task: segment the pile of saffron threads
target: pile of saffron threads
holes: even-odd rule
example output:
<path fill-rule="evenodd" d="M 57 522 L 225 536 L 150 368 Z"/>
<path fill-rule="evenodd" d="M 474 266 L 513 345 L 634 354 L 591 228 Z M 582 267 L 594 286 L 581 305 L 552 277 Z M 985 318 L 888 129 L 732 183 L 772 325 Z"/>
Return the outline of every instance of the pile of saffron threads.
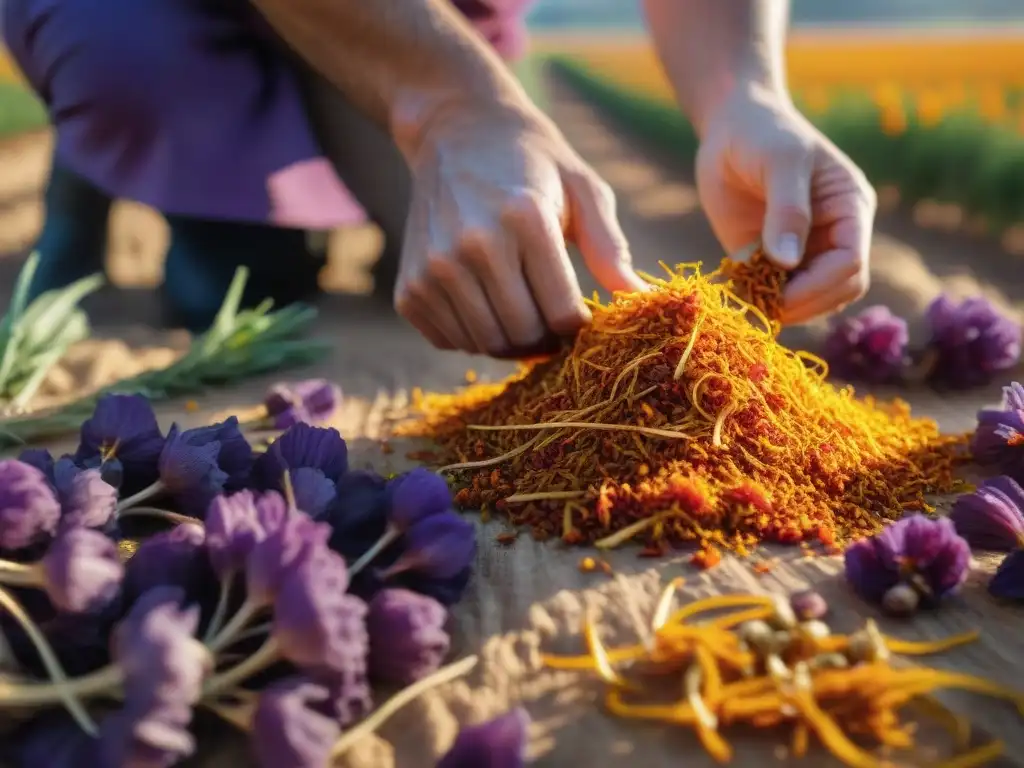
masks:
<path fill-rule="evenodd" d="M 731 283 L 733 293 L 759 311 L 771 322 L 775 336 L 782 329 L 779 320 L 781 316 L 783 300 L 783 291 L 792 273 L 777 266 L 768 259 L 761 248 L 757 248 L 748 260 L 723 259 L 719 269 L 720 274 Z"/>
<path fill-rule="evenodd" d="M 673 612 L 671 608 L 677 583 L 672 583 L 659 601 L 646 642 L 623 648 L 604 648 L 592 621 L 583 626 L 589 654 L 577 657 L 544 656 L 548 668 L 595 671 L 607 685 L 604 704 L 611 715 L 693 728 L 705 749 L 718 763 L 729 763 L 734 753 L 722 730 L 733 725 L 788 729 L 793 757 L 806 756 L 812 737 L 843 764 L 857 768 L 893 768 L 898 765 L 930 765 L 934 768 L 961 768 L 986 764 L 1002 754 L 1005 746 L 997 740 L 971 749 L 971 726 L 931 696 L 940 689 L 958 689 L 1002 699 L 1024 708 L 1024 694 L 975 676 L 918 666 L 892 666 L 890 654 L 923 655 L 938 653 L 977 639 L 977 632 L 921 644 L 884 636 L 872 621 L 850 636 L 833 635 L 823 621 L 798 621 L 788 601 L 766 596 L 737 594 L 697 600 Z M 957 755 L 938 762 L 915 742 L 915 724 L 905 713 L 913 708 L 917 715 L 932 716 L 951 733 Z M 740 609 L 699 622 L 692 621 L 698 615 L 729 608 Z"/>
<path fill-rule="evenodd" d="M 644 544 L 643 554 L 655 556 L 678 544 L 699 543 L 702 566 L 714 565 L 723 546 L 742 554 L 761 541 L 821 543 L 829 551 L 838 551 L 846 541 L 873 533 L 908 510 L 930 512 L 927 495 L 953 493 L 961 487 L 954 470 L 967 460 L 966 436 L 943 436 L 933 420 L 912 418 L 907 403 L 856 399 L 852 388 L 837 388 L 825 381 L 827 365 L 810 354 L 788 350 L 776 341 L 772 324 L 755 308 L 737 298 L 719 272 L 703 275 L 698 264 L 667 268 L 666 280 L 646 275 L 652 291 L 617 294 L 609 304 L 591 302 L 593 320 L 570 347 L 553 358 L 526 366 L 504 383 L 472 385 L 452 395 L 413 393 L 419 417 L 401 427 L 401 434 L 432 437 L 437 451 L 416 457 L 440 467 L 459 488 L 455 500 L 462 508 L 502 508 L 514 524 L 530 527 L 538 540 L 556 536 L 568 543 L 590 543 L 608 549 L 633 539 Z"/>

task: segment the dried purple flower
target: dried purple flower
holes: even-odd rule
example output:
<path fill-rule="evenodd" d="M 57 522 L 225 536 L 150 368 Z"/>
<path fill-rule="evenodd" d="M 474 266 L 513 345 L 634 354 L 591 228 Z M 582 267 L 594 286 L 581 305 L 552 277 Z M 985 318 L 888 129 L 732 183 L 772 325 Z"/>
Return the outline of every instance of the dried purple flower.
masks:
<path fill-rule="evenodd" d="M 252 450 L 240 431 L 236 416 L 218 424 L 182 431 L 172 424 L 159 460 L 159 490 L 168 492 L 186 507 L 186 511 L 198 516 L 204 514 L 212 499 L 223 491 L 242 487 L 248 477 L 252 462 Z"/>
<path fill-rule="evenodd" d="M 54 475 L 55 460 L 49 450 L 44 449 L 34 448 L 29 448 L 21 452 L 18 457 L 18 461 L 28 464 L 37 468 L 48 478 L 52 479 Z"/>
<path fill-rule="evenodd" d="M 451 748 L 438 762 L 436 768 L 520 768 L 525 765 L 530 719 L 528 714 L 523 708 L 517 708 L 486 723 L 462 728 Z"/>
<path fill-rule="evenodd" d="M 790 605 L 795 615 L 799 621 L 805 621 L 820 620 L 828 614 L 829 607 L 824 597 L 818 592 L 811 590 L 804 590 L 790 595 Z"/>
<path fill-rule="evenodd" d="M 151 590 L 137 600 L 128 614 L 115 630 L 112 641 L 112 653 L 124 676 L 124 705 L 121 711 L 103 723 L 101 738 L 108 753 L 119 757 L 117 765 L 153 764 L 172 765 L 193 752 L 196 745 L 189 731 L 193 707 L 201 697 L 203 681 L 213 667 L 213 659 L 207 648 L 194 636 L 199 624 L 198 607 L 180 608 L 184 595 L 180 590 L 164 587 Z"/>
<path fill-rule="evenodd" d="M 347 593 L 348 579 L 344 561 L 330 550 L 322 549 L 290 570 L 283 582 L 274 605 L 273 633 L 278 643 L 282 657 L 303 669 L 344 672 L 348 670 L 365 670 L 367 661 L 366 605 L 358 598 Z"/>
<path fill-rule="evenodd" d="M 845 566 L 847 580 L 856 592 L 870 602 L 880 603 L 888 590 L 900 583 L 906 583 L 918 590 L 925 605 L 934 604 L 960 586 L 967 577 L 970 563 L 970 549 L 966 541 L 958 535 L 952 522 L 947 519 L 934 520 L 920 515 L 912 515 L 889 525 L 876 535 L 856 542 L 846 549 Z"/>
<path fill-rule="evenodd" d="M 390 524 L 399 530 L 404 531 L 424 518 L 450 511 L 452 507 L 452 498 L 450 489 L 446 480 L 436 473 L 422 468 L 417 468 L 393 481 L 394 489 L 391 495 L 391 504 L 388 516 Z"/>
<path fill-rule="evenodd" d="M 1006 556 L 989 582 L 988 590 L 991 595 L 1000 599 L 1019 601 L 1024 601 L 1024 549 L 1017 549 Z"/>
<path fill-rule="evenodd" d="M 328 766 L 331 762 L 331 752 L 340 734 L 339 723 L 321 713 L 316 706 L 329 700 L 330 691 L 303 678 L 289 678 L 273 684 L 261 693 L 253 718 L 250 739 L 257 764 L 266 768 L 310 768 L 314 766 Z"/>
<path fill-rule="evenodd" d="M 955 388 L 965 388 L 987 384 L 996 375 L 1012 369 L 1020 361 L 1022 330 L 1019 323 L 1003 315 L 984 297 L 972 297 L 958 304 L 947 295 L 941 295 L 928 306 L 926 317 L 931 333 L 929 348 L 936 357 L 930 376 L 933 381 Z"/>
<path fill-rule="evenodd" d="M 302 422 L 314 425 L 330 420 L 336 410 L 341 399 L 341 391 L 338 386 L 324 379 L 311 379 L 292 383 L 279 383 L 271 387 L 265 396 L 264 405 L 275 429 L 284 430 Z"/>
<path fill-rule="evenodd" d="M 207 510 L 205 518 L 206 549 L 212 566 L 219 578 L 224 579 L 232 573 L 240 571 L 244 568 L 247 558 L 257 542 L 265 538 L 266 532 L 258 517 L 255 494 L 248 490 L 243 490 L 231 495 L 220 495 L 214 498 Z"/>
<path fill-rule="evenodd" d="M 865 381 L 873 383 L 886 383 L 899 380 L 906 362 L 909 337 L 906 321 L 892 313 L 887 306 L 878 305 L 869 307 L 857 314 L 849 317 L 836 319 L 824 344 L 824 356 L 832 372 L 841 378 L 850 381 Z"/>
<path fill-rule="evenodd" d="M 208 590 L 214 578 L 205 548 L 205 532 L 201 525 L 193 524 L 181 524 L 170 530 L 157 533 L 143 540 L 135 554 L 126 564 L 124 587 L 126 599 L 131 602 L 158 587 L 173 586 L 181 589 L 190 597 L 198 597 Z"/>
<path fill-rule="evenodd" d="M 329 715 L 344 729 L 364 718 L 373 710 L 372 693 L 365 663 L 361 665 L 353 665 L 344 671 L 330 670 L 321 670 L 315 675 L 316 682 L 325 686 L 329 691 L 329 705 L 323 708 L 325 713 Z"/>
<path fill-rule="evenodd" d="M 101 462 L 114 458 L 119 459 L 124 469 L 126 490 L 133 491 L 151 484 L 157 478 L 157 463 L 163 444 L 163 437 L 153 409 L 146 398 L 139 395 L 109 394 L 102 397 L 98 400 L 92 416 L 82 424 L 79 447 L 74 457 L 77 463 L 84 466 L 93 460 Z"/>
<path fill-rule="evenodd" d="M 125 570 L 115 543 L 103 534 L 86 528 L 72 527 L 57 536 L 40 562 L 45 579 L 45 590 L 51 601 L 59 610 L 74 613 L 92 613 L 109 604 L 118 594 Z"/>
<path fill-rule="evenodd" d="M 327 477 L 318 469 L 307 467 L 301 467 L 289 472 L 289 476 L 294 496 L 296 507 L 314 519 L 321 519 L 326 516 L 330 507 L 337 495 L 335 483 Z"/>
<path fill-rule="evenodd" d="M 46 476 L 37 467 L 12 459 L 0 460 L 0 550 L 11 551 L 22 550 L 47 539 L 56 531 L 60 516 L 60 504 Z"/>
<path fill-rule="evenodd" d="M 274 441 L 265 453 L 256 459 L 253 469 L 253 479 L 257 486 L 266 490 L 281 490 L 285 471 L 294 471 L 304 467 L 319 470 L 326 478 L 336 483 L 347 470 L 348 465 L 347 446 L 339 432 L 334 429 L 314 427 L 304 423 L 300 423 L 290 428 Z"/>
<path fill-rule="evenodd" d="M 431 516 L 444 514 L 452 509 L 452 497 L 446 481 L 437 474 L 421 468 L 418 468 L 389 482 L 380 497 L 376 498 L 380 491 L 364 482 L 362 502 L 371 504 L 374 509 L 378 501 L 386 504 L 386 527 L 376 540 L 362 551 L 351 567 L 352 574 L 358 574 L 413 525 Z M 341 514 L 340 510 L 335 513 L 336 518 Z M 350 503 L 350 513 L 354 504 Z"/>
<path fill-rule="evenodd" d="M 430 577 L 442 579 L 452 578 L 472 563 L 476 553 L 475 527 L 456 513 L 449 512 L 422 519 L 406 531 L 404 537 L 405 549 L 399 557 L 384 573 L 386 578 L 408 571 L 413 571 Z"/>
<path fill-rule="evenodd" d="M 984 482 L 976 491 L 957 497 L 949 516 L 959 533 L 971 547 L 990 550 L 1009 551 L 1024 546 L 1024 491 L 1018 483 L 1008 476 L 999 476 Z"/>
<path fill-rule="evenodd" d="M 437 670 L 450 649 L 450 638 L 444 628 L 448 613 L 444 606 L 432 598 L 404 589 L 384 589 L 374 596 L 368 605 L 367 624 L 370 639 L 369 668 L 371 677 L 382 682 L 408 685 Z"/>
<path fill-rule="evenodd" d="M 1001 407 L 981 410 L 978 414 L 978 422 L 971 444 L 972 458 L 979 464 L 1000 467 L 1009 474 L 1024 479 L 1024 386 L 1017 382 L 1012 382 L 1003 389 Z"/>
<path fill-rule="evenodd" d="M 275 529 L 267 529 L 267 537 L 257 542 L 249 553 L 246 564 L 247 603 L 254 607 L 273 604 L 284 581 L 306 561 L 327 550 L 327 541 L 330 535 L 330 527 L 323 523 L 318 523 L 301 514 L 290 515 Z"/>
<path fill-rule="evenodd" d="M 59 524 L 61 528 L 80 526 L 91 528 L 105 528 L 114 520 L 118 501 L 118 491 L 104 480 L 99 469 L 80 469 L 70 457 L 63 457 L 54 464 L 53 473 L 53 480 L 62 509 L 62 516 Z"/>

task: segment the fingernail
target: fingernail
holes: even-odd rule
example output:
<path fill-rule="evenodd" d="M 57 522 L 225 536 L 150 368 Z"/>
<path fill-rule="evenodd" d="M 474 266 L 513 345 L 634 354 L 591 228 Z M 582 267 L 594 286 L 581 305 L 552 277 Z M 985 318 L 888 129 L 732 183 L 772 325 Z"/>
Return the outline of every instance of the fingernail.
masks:
<path fill-rule="evenodd" d="M 800 239 L 797 235 L 790 233 L 782 235 L 779 239 L 775 249 L 774 255 L 780 266 L 791 268 L 798 266 L 802 258 L 800 243 Z"/>

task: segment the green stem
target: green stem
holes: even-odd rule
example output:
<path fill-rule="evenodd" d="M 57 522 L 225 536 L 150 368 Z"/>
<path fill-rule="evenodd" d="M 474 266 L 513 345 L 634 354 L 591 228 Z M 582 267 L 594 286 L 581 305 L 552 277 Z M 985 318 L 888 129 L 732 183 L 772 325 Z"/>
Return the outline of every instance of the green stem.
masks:
<path fill-rule="evenodd" d="M 203 638 L 205 644 L 210 645 L 211 641 L 215 638 L 225 620 L 227 613 L 231 591 L 235 577 L 235 572 L 231 571 L 224 574 L 220 581 L 218 601 L 206 632 Z"/>
<path fill-rule="evenodd" d="M 118 518 L 123 519 L 133 517 L 153 517 L 163 519 L 177 525 L 189 523 L 192 524 L 202 525 L 202 521 L 197 518 L 166 510 L 154 507 L 142 506 L 133 506 L 119 512 Z"/>
<path fill-rule="evenodd" d="M 437 670 L 437 671 L 400 691 L 362 721 L 344 733 L 335 744 L 331 754 L 332 758 L 337 758 L 364 736 L 375 731 L 389 718 L 405 706 L 427 691 L 464 675 L 471 671 L 478 661 L 478 656 L 471 656 Z"/>
<path fill-rule="evenodd" d="M 230 645 L 242 631 L 247 623 L 256 615 L 263 606 L 251 602 L 247 599 L 240 607 L 238 611 L 232 616 L 216 636 L 207 644 L 211 653 L 215 654 Z"/>
<path fill-rule="evenodd" d="M 273 637 L 269 637 L 262 646 L 251 656 L 236 666 L 220 674 L 211 677 L 203 688 L 203 698 L 213 697 L 236 686 L 248 678 L 272 664 L 280 658 L 277 640 Z"/>
<path fill-rule="evenodd" d="M 156 496 L 163 492 L 166 489 L 162 482 L 158 480 L 148 487 L 125 499 L 119 502 L 117 509 L 118 515 L 125 510 L 135 506 Z"/>
<path fill-rule="evenodd" d="M 42 587 L 46 580 L 38 563 L 24 564 L 0 558 L 0 583 L 10 586 Z"/>
<path fill-rule="evenodd" d="M 385 549 L 399 537 L 400 531 L 390 526 L 381 537 L 361 556 L 348 568 L 349 578 L 353 577 L 366 567 L 375 558 Z"/>
<path fill-rule="evenodd" d="M 0 588 L 0 607 L 6 609 L 25 631 L 39 655 L 45 669 L 51 680 L 50 686 L 64 704 L 68 711 L 83 730 L 91 736 L 97 736 L 98 728 L 73 690 L 60 662 L 47 639 L 38 626 L 23 608 L 14 596 L 6 590 Z"/>

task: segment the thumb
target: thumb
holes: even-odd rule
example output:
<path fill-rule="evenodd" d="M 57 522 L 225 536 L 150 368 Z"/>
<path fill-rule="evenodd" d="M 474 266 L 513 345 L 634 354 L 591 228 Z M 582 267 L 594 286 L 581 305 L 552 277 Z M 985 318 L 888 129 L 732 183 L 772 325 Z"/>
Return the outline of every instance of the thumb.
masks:
<path fill-rule="evenodd" d="M 566 192 L 569 209 L 569 230 L 566 235 L 577 245 L 588 269 L 601 286 L 608 291 L 641 291 L 650 287 L 634 271 L 631 253 L 625 236 L 618 223 L 614 193 L 606 183 L 601 180 L 578 175 L 566 178 Z"/>
<path fill-rule="evenodd" d="M 763 226 L 762 239 L 766 253 L 777 265 L 785 269 L 795 269 L 802 260 L 811 222 L 811 183 L 813 171 L 813 154 L 803 149 L 797 153 L 781 154 L 774 157 L 768 169 L 765 188 L 766 198 L 765 218 Z"/>

